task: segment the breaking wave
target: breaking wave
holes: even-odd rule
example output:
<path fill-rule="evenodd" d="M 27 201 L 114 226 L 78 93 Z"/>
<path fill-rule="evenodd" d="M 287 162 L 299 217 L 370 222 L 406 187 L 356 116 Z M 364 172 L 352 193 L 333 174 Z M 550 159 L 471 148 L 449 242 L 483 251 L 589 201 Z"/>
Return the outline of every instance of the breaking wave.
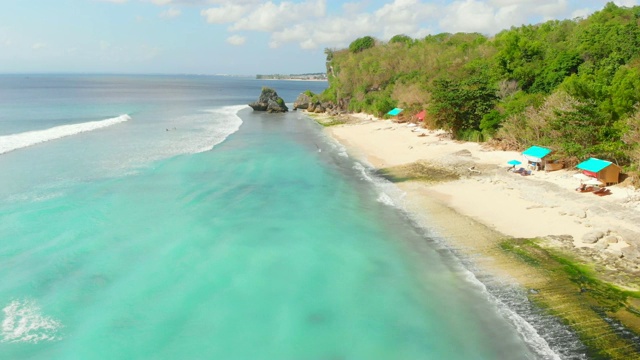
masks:
<path fill-rule="evenodd" d="M 33 300 L 25 300 L 21 301 L 15 300 L 3 308 L 4 318 L 1 325 L 2 329 L 1 338 L 0 342 L 11 343 L 25 342 L 36 343 L 43 341 L 50 341 L 59 339 L 56 335 L 57 331 L 62 325 L 58 320 L 42 315 L 40 307 Z"/>
<path fill-rule="evenodd" d="M 35 145 L 41 143 L 66 137 L 107 127 L 131 120 L 129 115 L 124 114 L 117 117 L 107 119 L 98 121 L 94 121 L 76 124 L 63 125 L 43 130 L 30 131 L 11 135 L 0 136 L 0 154 Z"/>

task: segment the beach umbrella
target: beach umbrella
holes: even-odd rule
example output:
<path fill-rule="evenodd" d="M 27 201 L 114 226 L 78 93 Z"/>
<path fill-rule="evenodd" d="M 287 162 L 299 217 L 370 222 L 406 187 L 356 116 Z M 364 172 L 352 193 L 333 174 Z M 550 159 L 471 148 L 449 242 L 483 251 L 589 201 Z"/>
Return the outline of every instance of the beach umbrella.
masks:
<path fill-rule="evenodd" d="M 399 114 L 404 110 L 400 108 L 395 108 L 393 109 L 387 113 L 388 115 L 395 116 Z"/>
<path fill-rule="evenodd" d="M 507 162 L 510 166 L 511 165 L 515 166 L 521 164 L 521 162 L 517 160 L 511 160 Z"/>

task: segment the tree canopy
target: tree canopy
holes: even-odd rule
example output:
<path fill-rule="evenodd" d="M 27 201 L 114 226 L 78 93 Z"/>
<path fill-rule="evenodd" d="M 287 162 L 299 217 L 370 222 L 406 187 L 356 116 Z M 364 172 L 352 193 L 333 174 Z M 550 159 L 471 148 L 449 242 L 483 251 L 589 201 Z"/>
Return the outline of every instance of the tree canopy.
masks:
<path fill-rule="evenodd" d="M 357 53 L 375 46 L 375 40 L 373 37 L 369 36 L 364 36 L 366 37 L 359 38 L 353 41 L 349 46 L 350 51 L 353 53 Z"/>

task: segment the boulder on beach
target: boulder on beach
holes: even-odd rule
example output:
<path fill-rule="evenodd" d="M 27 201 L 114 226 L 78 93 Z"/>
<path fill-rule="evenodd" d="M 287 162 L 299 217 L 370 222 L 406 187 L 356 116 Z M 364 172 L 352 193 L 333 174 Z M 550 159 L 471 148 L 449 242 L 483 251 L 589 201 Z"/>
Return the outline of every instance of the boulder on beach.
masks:
<path fill-rule="evenodd" d="M 606 235 L 603 231 L 595 230 L 588 233 L 583 236 L 582 241 L 584 243 L 590 244 L 594 244 L 604 237 Z"/>
<path fill-rule="evenodd" d="M 289 111 L 283 99 L 277 95 L 277 93 L 273 88 L 263 87 L 259 99 L 255 102 L 248 104 L 254 111 L 265 111 L 271 113 L 281 113 Z"/>

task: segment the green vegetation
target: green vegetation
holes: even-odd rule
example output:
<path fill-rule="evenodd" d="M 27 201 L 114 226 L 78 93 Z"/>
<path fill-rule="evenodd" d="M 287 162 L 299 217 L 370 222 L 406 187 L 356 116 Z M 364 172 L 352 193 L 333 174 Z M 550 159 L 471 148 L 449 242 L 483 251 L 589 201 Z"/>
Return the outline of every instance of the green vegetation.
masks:
<path fill-rule="evenodd" d="M 552 315 L 556 316 L 574 331 L 588 348 L 590 358 L 607 359 L 628 359 L 637 358 L 640 347 L 631 337 L 613 326 L 611 319 L 640 334 L 640 314 L 638 307 L 639 292 L 625 291 L 600 280 L 596 275 L 596 271 L 565 254 L 543 248 L 536 239 L 510 239 L 500 243 L 501 248 L 531 266 L 531 272 L 535 271 L 544 278 L 539 287 L 529 293 L 529 299 Z"/>
<path fill-rule="evenodd" d="M 310 113 L 309 116 L 313 118 L 316 122 L 324 127 L 336 126 L 337 125 L 345 124 L 346 122 L 345 120 L 332 116 L 327 116 Z"/>
<path fill-rule="evenodd" d="M 363 51 L 372 47 L 375 45 L 375 40 L 373 37 L 369 36 L 364 36 L 366 37 L 359 38 L 352 42 L 349 46 L 349 50 L 353 53 L 357 53 Z"/>
<path fill-rule="evenodd" d="M 620 7 L 610 2 L 600 11 L 584 19 L 553 21 L 504 30 L 491 38 L 475 33 L 437 34 L 414 40 L 400 33 L 384 43 L 367 36 L 357 39 L 344 50 L 326 50 L 329 87 L 321 95 L 321 100 L 347 104 L 348 110 L 370 113 L 381 117 L 394 107 L 402 107 L 408 115 L 427 109 L 426 127 L 447 129 L 458 139 L 499 142 L 504 146 L 514 149 L 522 149 L 534 144 L 551 147 L 558 157 L 583 159 L 592 156 L 611 160 L 631 170 L 640 170 L 640 107 L 640 6 Z"/>

